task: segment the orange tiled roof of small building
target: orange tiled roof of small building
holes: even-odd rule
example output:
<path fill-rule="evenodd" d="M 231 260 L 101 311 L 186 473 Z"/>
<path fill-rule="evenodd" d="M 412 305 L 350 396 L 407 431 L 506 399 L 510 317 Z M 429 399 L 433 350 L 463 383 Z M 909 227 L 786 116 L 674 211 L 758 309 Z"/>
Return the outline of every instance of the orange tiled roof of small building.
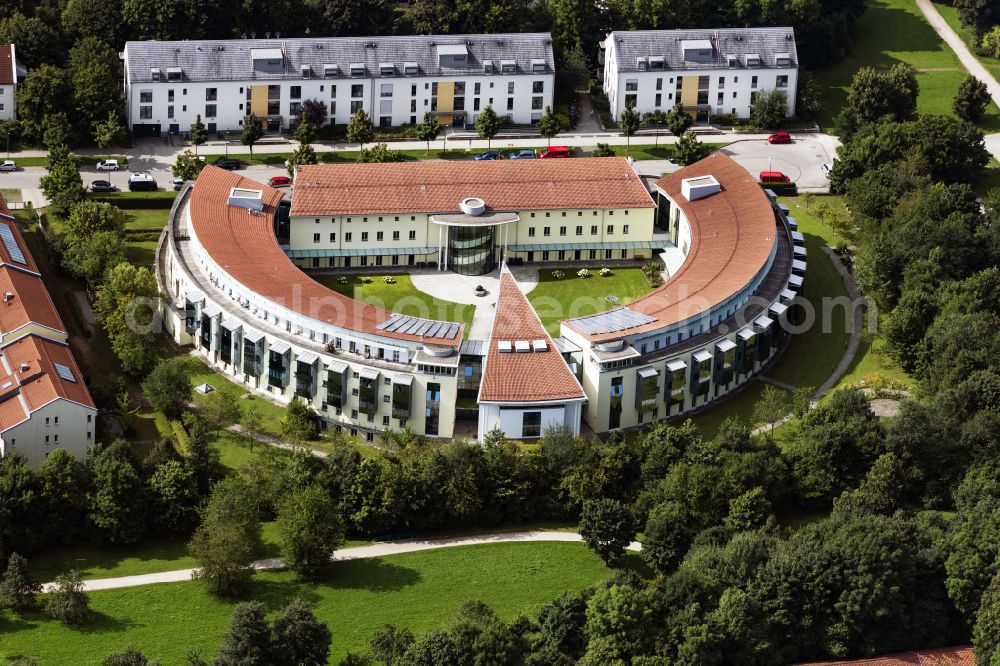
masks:
<path fill-rule="evenodd" d="M 941 648 L 899 653 L 877 657 L 870 657 L 851 660 L 816 662 L 800 664 L 796 666 L 975 666 L 974 652 L 971 646 Z"/>
<path fill-rule="evenodd" d="M 12 240 L 23 257 L 24 261 L 20 261 L 20 257 L 13 258 L 5 242 L 0 242 L 0 263 L 37 273 L 38 268 L 28 248 L 19 228 L 10 211 L 4 198 L 0 194 L 0 226 L 8 228 L 11 234 Z"/>
<path fill-rule="evenodd" d="M 55 308 L 53 301 L 40 276 L 24 272 L 5 265 L 0 265 L 0 334 L 5 334 L 33 323 L 64 333 L 65 328 Z"/>
<path fill-rule="evenodd" d="M 585 397 L 581 386 L 556 348 L 528 300 L 517 285 L 510 271 L 505 266 L 501 269 L 499 293 L 484 366 L 479 396 L 480 402 L 537 402 L 581 399 Z M 547 351 L 511 352 L 499 353 L 498 342 L 503 341 L 513 343 L 519 340 L 527 341 L 530 346 L 536 340 L 544 340 Z"/>
<path fill-rule="evenodd" d="M 197 179 L 190 200 L 191 225 L 201 245 L 213 260 L 236 280 L 259 295 L 303 315 L 351 330 L 413 342 L 421 341 L 420 336 L 380 330 L 376 327 L 391 317 L 391 312 L 350 298 L 326 287 L 313 280 L 292 263 L 279 246 L 272 227 L 273 214 L 282 197 L 281 191 L 214 166 L 206 166 Z M 228 196 L 233 187 L 263 191 L 264 215 L 254 215 L 244 208 L 228 205 Z M 463 337 L 464 325 L 460 325 L 454 339 L 434 338 L 433 343 L 457 348 Z"/>
<path fill-rule="evenodd" d="M 8 44 L 6 45 L 0 45 L 0 84 L 7 85 L 15 83 L 15 65 L 13 55 L 13 46 Z"/>
<path fill-rule="evenodd" d="M 34 335 L 28 335 L 0 349 L 2 360 L 0 367 L 0 433 L 28 418 L 32 412 L 57 399 L 63 398 L 94 409 L 94 404 L 85 384 L 81 373 L 68 346 Z M 75 380 L 71 381 L 61 376 L 57 364 L 65 367 Z"/>
<path fill-rule="evenodd" d="M 630 310 L 654 317 L 654 321 L 630 328 L 607 333 L 591 334 L 575 326 L 572 319 L 562 322 L 594 342 L 617 339 L 625 335 L 655 330 L 700 314 L 724 302 L 749 284 L 765 265 L 776 239 L 776 225 L 773 211 L 764 191 L 749 172 L 720 150 L 701 161 L 670 174 L 656 182 L 657 187 L 667 193 L 684 212 L 691 228 L 691 246 L 683 266 L 659 288 L 625 306 Z M 688 201 L 681 192 L 682 180 L 711 174 L 719 183 L 722 191 L 694 201 Z"/>
<path fill-rule="evenodd" d="M 654 202 L 625 158 L 596 158 L 415 162 L 406 163 L 305 165 L 301 167 L 296 180 L 291 215 L 330 215 L 459 212 L 459 202 L 468 197 L 482 198 L 488 210 L 515 211 L 537 209 L 636 208 L 653 208 Z"/>

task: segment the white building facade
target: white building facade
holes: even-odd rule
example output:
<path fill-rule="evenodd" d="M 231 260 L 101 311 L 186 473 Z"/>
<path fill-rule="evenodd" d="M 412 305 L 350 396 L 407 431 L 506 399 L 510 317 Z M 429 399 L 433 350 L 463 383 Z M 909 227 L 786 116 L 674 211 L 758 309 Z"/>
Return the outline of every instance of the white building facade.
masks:
<path fill-rule="evenodd" d="M 7 120 L 16 119 L 16 99 L 15 94 L 18 83 L 23 80 L 26 75 L 26 69 L 18 65 L 16 57 L 16 49 L 14 44 L 0 45 L 0 120 Z"/>
<path fill-rule="evenodd" d="M 617 118 L 625 107 L 632 107 L 642 114 L 661 112 L 666 113 L 679 104 L 700 123 L 708 123 L 714 115 L 733 115 L 739 118 L 749 118 L 751 103 L 761 91 L 777 89 L 787 93 L 787 117 L 794 116 L 797 85 L 798 61 L 793 28 L 788 27 L 707 30 L 673 30 L 617 31 L 610 33 L 602 44 L 603 71 L 603 89 L 609 100 L 611 114 Z"/>
<path fill-rule="evenodd" d="M 444 125 L 472 124 L 486 105 L 515 124 L 535 123 L 553 102 L 554 66 L 551 38 L 547 33 L 518 34 L 343 38 L 259 39 L 165 42 L 131 41 L 125 46 L 124 87 L 129 125 L 136 136 L 160 136 L 170 132 L 187 132 L 200 114 L 209 132 L 241 130 L 245 115 L 254 114 L 275 131 L 295 127 L 303 101 L 317 100 L 326 106 L 328 123 L 345 125 L 358 109 L 364 109 L 376 126 L 385 127 L 419 123 L 429 111 Z"/>

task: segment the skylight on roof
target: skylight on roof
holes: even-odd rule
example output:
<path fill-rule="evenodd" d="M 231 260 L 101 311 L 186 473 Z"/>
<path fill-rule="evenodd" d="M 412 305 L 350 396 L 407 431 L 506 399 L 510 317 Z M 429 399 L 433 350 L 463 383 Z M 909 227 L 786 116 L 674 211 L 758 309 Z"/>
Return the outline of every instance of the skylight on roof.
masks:
<path fill-rule="evenodd" d="M 12 261 L 23 264 L 27 263 L 24 255 L 21 249 L 17 244 L 13 232 L 7 222 L 0 224 L 0 237 Z"/>
<path fill-rule="evenodd" d="M 54 366 L 59 377 L 67 381 L 76 383 L 76 379 L 71 369 L 67 366 L 59 363 L 55 363 Z"/>

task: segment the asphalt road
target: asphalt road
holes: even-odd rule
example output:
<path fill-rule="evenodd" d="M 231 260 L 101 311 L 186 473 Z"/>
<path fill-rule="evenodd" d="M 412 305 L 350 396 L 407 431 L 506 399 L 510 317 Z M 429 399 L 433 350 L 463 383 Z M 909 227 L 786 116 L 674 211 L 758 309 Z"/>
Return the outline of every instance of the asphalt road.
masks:
<path fill-rule="evenodd" d="M 829 180 L 820 167 L 823 163 L 832 162 L 835 155 L 833 147 L 824 135 L 808 134 L 798 135 L 792 134 L 792 144 L 773 145 L 764 140 L 751 140 L 736 142 L 722 149 L 756 177 L 761 171 L 779 171 L 785 174 L 803 190 L 815 190 L 829 187 Z"/>

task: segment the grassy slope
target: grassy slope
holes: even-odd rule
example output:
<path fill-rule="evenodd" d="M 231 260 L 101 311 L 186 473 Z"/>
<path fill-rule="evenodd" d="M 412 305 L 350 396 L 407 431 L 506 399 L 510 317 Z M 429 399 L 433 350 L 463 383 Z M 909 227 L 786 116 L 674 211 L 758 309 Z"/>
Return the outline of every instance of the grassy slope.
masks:
<path fill-rule="evenodd" d="M 588 267 L 592 276 L 583 280 L 576 275 L 578 268 L 560 268 L 565 275 L 562 279 L 553 278 L 551 269 L 540 269 L 538 285 L 527 295 L 550 335 L 559 336 L 559 322 L 564 319 L 593 314 L 626 304 L 650 291 L 649 283 L 638 268 L 614 268 L 611 276 L 602 278 L 599 274 L 600 267 Z M 613 302 L 607 300 L 606 296 L 614 296 L 618 299 Z"/>
<path fill-rule="evenodd" d="M 394 275 L 395 284 L 386 284 L 379 273 L 379 267 L 372 267 L 372 282 L 367 284 L 361 282 L 359 276 L 346 276 L 348 284 L 339 284 L 337 275 L 311 275 L 315 280 L 337 292 L 373 305 L 402 314 L 445 321 L 464 322 L 468 328 L 471 324 L 475 310 L 475 305 L 456 303 L 437 299 L 415 288 L 409 275 Z"/>
<path fill-rule="evenodd" d="M 920 89 L 917 108 L 919 113 L 951 115 L 951 103 L 960 82 L 966 75 L 956 56 L 930 26 L 912 0 L 872 0 L 867 10 L 856 25 L 854 42 L 850 55 L 834 65 L 815 72 L 816 78 L 823 92 L 824 108 L 820 120 L 824 125 L 831 125 L 834 118 L 844 105 L 852 76 L 862 65 L 886 68 L 900 62 L 908 63 L 917 69 Z M 1000 113 L 995 104 L 991 104 L 980 125 L 985 131 L 1000 128 Z"/>
<path fill-rule="evenodd" d="M 514 543 L 476 546 L 338 563 L 325 581 L 301 584 L 288 572 L 257 574 L 250 595 L 274 611 L 299 596 L 315 606 L 317 616 L 329 624 L 334 636 L 331 663 L 338 663 L 348 650 L 363 650 L 375 629 L 387 622 L 410 628 L 418 635 L 443 626 L 461 601 L 473 597 L 490 604 L 505 621 L 520 613 L 534 614 L 545 603 L 567 590 L 579 590 L 608 576 L 610 571 L 580 543 Z M 0 615 L 5 633 L 0 646 L 0 657 L 35 656 L 44 664 L 98 664 L 106 653 L 134 644 L 152 659 L 180 665 L 188 648 L 202 644 L 210 655 L 220 643 L 233 604 L 209 596 L 198 582 L 186 582 L 91 593 L 92 619 L 83 629 L 70 629 L 39 616 L 20 619 L 7 612 Z"/>
<path fill-rule="evenodd" d="M 974 56 L 995 76 L 1000 76 L 1000 60 L 986 55 L 981 55 L 976 53 L 975 39 L 971 30 L 962 25 L 957 9 L 950 4 L 939 0 L 933 0 L 934 6 L 951 28 L 960 36 Z"/>

